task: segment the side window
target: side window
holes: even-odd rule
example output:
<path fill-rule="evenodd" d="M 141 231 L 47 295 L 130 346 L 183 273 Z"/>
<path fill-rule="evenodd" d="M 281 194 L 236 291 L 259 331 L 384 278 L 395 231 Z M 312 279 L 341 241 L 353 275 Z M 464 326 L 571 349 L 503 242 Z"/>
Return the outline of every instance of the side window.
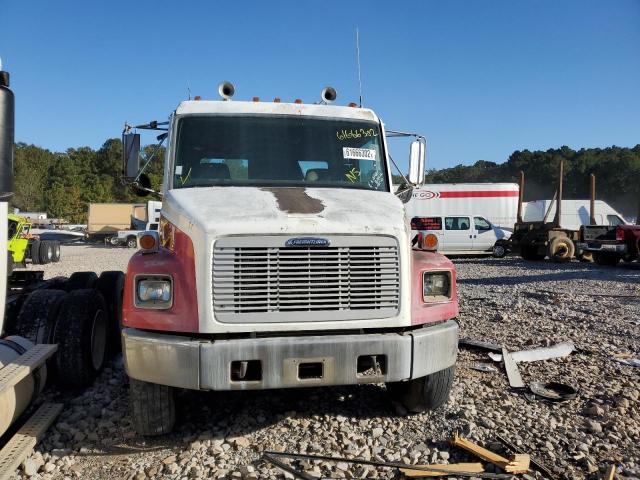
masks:
<path fill-rule="evenodd" d="M 481 231 L 486 231 L 491 230 L 491 226 L 489 222 L 483 218 L 481 217 L 474 217 L 474 222 L 476 230 Z"/>
<path fill-rule="evenodd" d="M 470 222 L 469 217 L 445 217 L 445 229 L 448 230 L 460 231 L 461 230 L 469 230 L 470 226 Z"/>
<path fill-rule="evenodd" d="M 620 217 L 616 215 L 607 215 L 607 221 L 609 226 L 616 226 L 624 224 L 624 223 Z"/>

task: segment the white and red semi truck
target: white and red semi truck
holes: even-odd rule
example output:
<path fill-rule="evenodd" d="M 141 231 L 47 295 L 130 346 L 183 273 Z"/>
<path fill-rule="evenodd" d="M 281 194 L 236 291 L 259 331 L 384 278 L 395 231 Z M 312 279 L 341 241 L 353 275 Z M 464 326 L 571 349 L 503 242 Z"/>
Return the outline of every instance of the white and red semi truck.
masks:
<path fill-rule="evenodd" d="M 174 389 L 215 390 L 264 389 L 376 383 L 385 383 L 392 397 L 414 412 L 438 407 L 446 401 L 452 385 L 458 338 L 456 274 L 453 264 L 440 254 L 412 245 L 412 235 L 403 205 L 412 191 L 393 192 L 387 144 L 388 137 L 407 134 L 388 131 L 372 109 L 328 104 L 336 97 L 333 89 L 324 89 L 321 104 L 231 101 L 232 85 L 221 84 L 222 101 L 191 100 L 180 103 L 167 122 L 124 127 L 125 170 L 139 191 L 150 191 L 150 185 L 138 168 L 139 135 L 136 129 L 165 128 L 167 140 L 159 231 L 139 234 L 140 249 L 129 261 L 124 292 L 122 341 L 125 367 L 130 379 L 134 422 L 140 434 L 155 435 L 170 432 L 175 421 Z M 422 136 L 412 135 L 409 182 L 415 186 L 423 181 L 426 143 Z"/>

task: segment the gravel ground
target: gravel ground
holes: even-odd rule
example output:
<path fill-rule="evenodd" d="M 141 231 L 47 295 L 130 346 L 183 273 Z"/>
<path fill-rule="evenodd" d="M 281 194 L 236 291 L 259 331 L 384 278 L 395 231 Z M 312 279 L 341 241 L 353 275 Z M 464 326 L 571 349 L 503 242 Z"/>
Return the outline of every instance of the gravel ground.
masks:
<path fill-rule="evenodd" d="M 334 388 L 220 393 L 180 392 L 177 399 L 178 421 L 174 434 L 149 440 L 135 435 L 128 413 L 128 387 L 120 358 L 107 367 L 91 389 L 79 393 L 50 390 L 43 398 L 65 402 L 65 409 L 34 454 L 25 461 L 17 473 L 20 477 L 110 479 L 181 478 L 284 478 L 278 469 L 259 460 L 260 452 L 267 449 L 418 463 L 471 461 L 475 459 L 447 442 L 456 431 L 503 454 L 507 453 L 496 441 L 499 434 L 548 465 L 558 478 L 600 478 L 608 464 L 618 464 L 618 478 L 640 478 L 640 369 L 618 363 L 613 354 L 628 352 L 640 357 L 640 264 L 610 269 L 582 263 L 558 264 L 525 262 L 514 258 L 496 259 L 455 259 L 459 278 L 461 336 L 502 344 L 513 351 L 572 339 L 578 349 L 569 357 L 519 365 L 524 381 L 559 381 L 579 388 L 579 398 L 563 403 L 528 402 L 521 393 L 510 391 L 504 369 L 496 362 L 497 372 L 485 373 L 469 368 L 478 362 L 491 362 L 484 351 L 461 349 L 454 387 L 448 404 L 436 412 L 409 416 L 388 401 L 383 386 L 373 385 Z M 124 268 L 131 250 L 70 246 L 64 247 L 62 264 L 45 266 L 48 275 L 67 274 L 75 270 Z M 311 475 L 335 478 L 401 478 L 394 470 L 318 462 L 300 463 Z"/>

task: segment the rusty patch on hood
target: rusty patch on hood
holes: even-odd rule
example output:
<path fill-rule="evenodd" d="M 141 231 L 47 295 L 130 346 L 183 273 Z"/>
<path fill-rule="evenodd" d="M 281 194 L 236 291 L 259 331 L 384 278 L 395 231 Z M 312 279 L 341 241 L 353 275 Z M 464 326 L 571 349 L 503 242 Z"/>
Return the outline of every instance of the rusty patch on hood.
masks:
<path fill-rule="evenodd" d="M 308 195 L 305 188 L 299 187 L 284 187 L 282 188 L 262 188 L 261 190 L 273 193 L 276 198 L 280 210 L 288 213 L 297 214 L 315 214 L 324 211 L 324 204 L 319 200 Z"/>

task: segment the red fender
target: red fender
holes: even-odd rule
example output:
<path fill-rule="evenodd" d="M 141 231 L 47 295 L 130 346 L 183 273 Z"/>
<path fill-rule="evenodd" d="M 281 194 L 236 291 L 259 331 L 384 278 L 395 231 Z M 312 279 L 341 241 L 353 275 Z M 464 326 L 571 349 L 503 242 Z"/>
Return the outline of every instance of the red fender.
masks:
<path fill-rule="evenodd" d="M 128 327 L 143 329 L 179 332 L 199 332 L 199 324 L 198 305 L 195 270 L 195 259 L 193 245 L 190 238 L 186 234 L 172 225 L 172 242 L 165 242 L 169 248 L 161 246 L 157 253 L 144 253 L 138 252 L 132 256 L 128 264 L 123 301 L 123 324 Z M 133 302 L 135 293 L 134 277 L 140 274 L 160 274 L 171 275 L 173 282 L 173 304 L 171 308 L 166 310 L 159 310 L 139 308 L 135 307 Z"/>
<path fill-rule="evenodd" d="M 411 304 L 412 325 L 418 325 L 447 320 L 457 317 L 459 312 L 458 305 L 456 272 L 455 267 L 451 261 L 443 255 L 433 252 L 413 249 L 411 258 L 412 264 L 412 287 Z M 424 271 L 436 271 L 443 270 L 450 271 L 452 280 L 451 289 L 451 300 L 444 302 L 425 303 L 423 300 L 423 282 L 422 275 Z"/>

